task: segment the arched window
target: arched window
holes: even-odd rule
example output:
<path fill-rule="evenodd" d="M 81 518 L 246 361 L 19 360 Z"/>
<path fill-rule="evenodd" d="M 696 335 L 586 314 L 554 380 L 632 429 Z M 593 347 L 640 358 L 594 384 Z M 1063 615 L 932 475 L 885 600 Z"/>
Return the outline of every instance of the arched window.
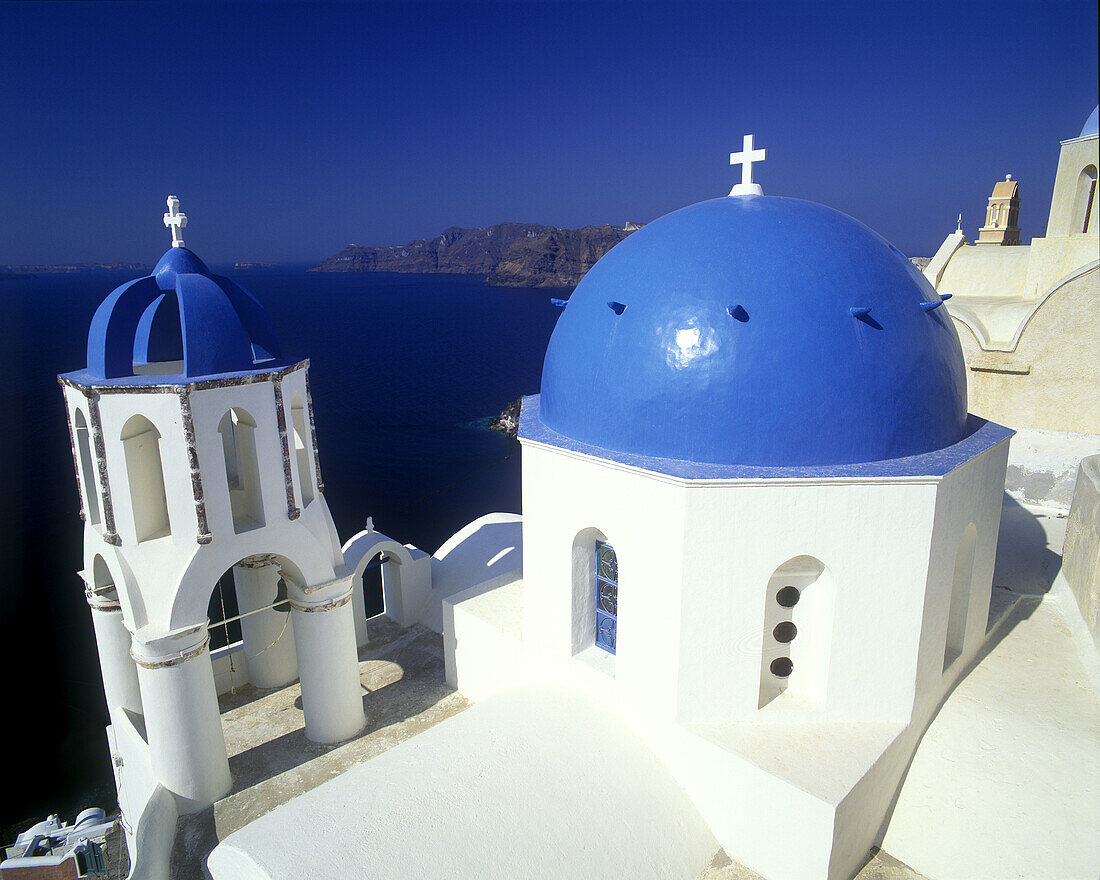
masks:
<path fill-rule="evenodd" d="M 264 515 L 255 434 L 256 423 L 245 410 L 235 407 L 224 415 L 219 424 L 218 431 L 222 438 L 226 473 L 234 527 L 234 531 L 238 533 L 264 526 Z"/>
<path fill-rule="evenodd" d="M 1078 182 L 1074 205 L 1074 218 L 1073 231 L 1088 232 L 1091 227 L 1092 213 L 1094 208 L 1097 179 L 1097 167 L 1089 164 L 1080 174 Z"/>
<path fill-rule="evenodd" d="M 141 415 L 135 415 L 125 423 L 120 438 L 123 442 L 131 504 L 137 541 L 141 542 L 167 536 L 171 533 L 159 443 L 160 434 L 152 423 Z"/>
<path fill-rule="evenodd" d="M 951 593 L 944 653 L 943 670 L 946 671 L 953 662 L 962 654 L 965 642 L 966 628 L 971 592 L 971 587 L 976 540 L 976 526 L 972 523 L 965 529 L 957 551 L 953 573 Z"/>
<path fill-rule="evenodd" d="M 594 641 L 597 646 L 612 654 L 616 653 L 617 621 L 617 586 L 618 574 L 617 557 L 613 547 L 604 541 L 596 540 L 595 545 L 596 554 L 595 581 L 595 636 Z"/>
<path fill-rule="evenodd" d="M 300 394 L 293 394 L 291 410 L 292 418 L 294 447 L 298 472 L 301 488 L 303 506 L 308 506 L 314 498 L 313 470 L 306 438 L 310 436 L 307 431 L 308 425 L 305 409 Z"/>
<path fill-rule="evenodd" d="M 767 584 L 762 645 L 758 707 L 762 708 L 793 686 L 797 686 L 803 704 L 824 704 L 830 647 L 833 599 L 831 585 L 824 565 L 813 556 L 799 556 L 789 560 L 775 570 Z"/>
<path fill-rule="evenodd" d="M 571 550 L 571 646 L 572 654 L 607 675 L 614 676 L 616 654 L 618 647 L 618 563 L 616 551 L 604 533 L 597 528 L 588 527 L 579 531 L 574 537 Z"/>
<path fill-rule="evenodd" d="M 101 521 L 100 503 L 94 475 L 94 460 L 92 456 L 89 429 L 82 410 L 77 408 L 75 418 L 75 429 L 78 451 L 81 484 L 83 485 L 88 521 L 93 525 L 99 525 Z"/>

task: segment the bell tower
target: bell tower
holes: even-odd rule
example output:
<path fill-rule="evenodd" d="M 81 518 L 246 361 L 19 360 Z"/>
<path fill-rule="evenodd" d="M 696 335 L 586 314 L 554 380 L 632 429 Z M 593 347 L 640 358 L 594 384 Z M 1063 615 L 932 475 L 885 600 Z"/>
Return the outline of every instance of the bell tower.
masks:
<path fill-rule="evenodd" d="M 1020 244 L 1020 230 L 1018 226 L 1019 200 L 1018 181 L 1012 180 L 1012 175 L 1008 173 L 1003 181 L 997 182 L 988 201 L 985 225 L 980 228 L 976 245 L 998 245 L 1011 246 Z"/>
<path fill-rule="evenodd" d="M 179 814 L 201 811 L 229 792 L 231 781 L 209 648 L 207 609 L 213 589 L 224 572 L 233 571 L 250 679 L 258 687 L 282 686 L 300 677 L 306 736 L 317 743 L 335 743 L 352 737 L 365 725 L 351 600 L 352 573 L 346 572 L 337 533 L 324 499 L 308 379 L 309 360 L 284 356 L 267 312 L 253 295 L 229 279 L 212 273 L 181 239 L 186 219 L 173 195 L 164 221 L 174 241 L 150 275 L 125 283 L 105 298 L 93 317 L 88 336 L 86 368 L 59 377 L 65 401 L 84 523 L 84 581 L 95 627 L 111 724 L 108 733 L 131 854 L 142 817 L 170 795 Z"/>

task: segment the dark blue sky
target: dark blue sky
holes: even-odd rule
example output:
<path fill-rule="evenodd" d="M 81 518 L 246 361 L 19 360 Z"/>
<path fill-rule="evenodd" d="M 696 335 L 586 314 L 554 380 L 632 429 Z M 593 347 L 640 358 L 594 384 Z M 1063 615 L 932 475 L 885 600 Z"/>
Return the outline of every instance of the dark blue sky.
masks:
<path fill-rule="evenodd" d="M 206 260 L 319 261 L 349 242 L 385 245 L 433 235 L 450 225 L 481 226 L 512 219 L 570 226 L 653 219 L 680 206 L 726 193 L 736 176 L 727 159 L 750 131 L 770 154 L 756 175 L 768 194 L 809 198 L 851 213 L 913 256 L 932 253 L 961 212 L 973 237 L 993 183 L 1009 171 L 1021 182 L 1024 239 L 1043 233 L 1060 140 L 1075 136 L 1097 101 L 1096 2 L 810 3 L 450 3 L 438 4 L 0 3 L 0 264 L 130 259 L 154 262 L 171 240 L 160 220 L 167 194 L 177 193 L 190 220 L 185 239 Z"/>

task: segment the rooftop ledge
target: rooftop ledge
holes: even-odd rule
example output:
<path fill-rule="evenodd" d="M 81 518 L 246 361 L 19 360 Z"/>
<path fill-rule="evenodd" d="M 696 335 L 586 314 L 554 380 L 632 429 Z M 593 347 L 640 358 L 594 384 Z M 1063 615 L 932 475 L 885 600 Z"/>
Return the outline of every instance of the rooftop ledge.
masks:
<path fill-rule="evenodd" d="M 769 466 L 716 464 L 652 457 L 606 449 L 571 439 L 546 426 L 540 417 L 540 394 L 523 397 L 518 437 L 523 444 L 534 444 L 559 450 L 569 454 L 595 457 L 627 467 L 667 476 L 680 480 L 799 480 L 901 478 L 939 478 L 1011 437 L 1015 431 L 971 414 L 967 417 L 966 436 L 956 444 L 927 453 L 887 460 L 837 465 Z"/>
<path fill-rule="evenodd" d="M 135 375 L 106 379 L 92 375 L 86 368 L 59 375 L 58 380 L 60 384 L 78 388 L 95 388 L 100 391 L 124 391 L 173 392 L 186 389 L 197 390 L 248 384 L 273 378 L 281 378 L 291 373 L 309 366 L 309 359 L 278 358 L 249 370 L 194 377 L 169 373 L 143 373 Z"/>

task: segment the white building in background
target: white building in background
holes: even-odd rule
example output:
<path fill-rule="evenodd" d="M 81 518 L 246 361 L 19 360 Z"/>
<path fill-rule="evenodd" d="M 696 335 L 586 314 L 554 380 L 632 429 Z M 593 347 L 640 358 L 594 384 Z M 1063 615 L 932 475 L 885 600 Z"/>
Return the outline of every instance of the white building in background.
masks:
<path fill-rule="evenodd" d="M 1095 108 L 1077 136 L 1061 142 L 1054 187 L 1044 236 L 1021 246 L 1017 224 L 1020 196 L 1016 180 L 996 183 L 976 245 L 971 246 L 961 228 L 948 236 L 924 271 L 938 292 L 951 297 L 947 307 L 958 329 L 966 361 L 969 402 L 974 413 L 1023 430 L 1017 443 L 1033 444 L 1035 431 L 1055 431 L 1067 437 L 1039 437 L 1040 445 L 1063 447 L 1061 458 L 1031 456 L 1021 466 L 1023 474 L 1010 474 L 1010 489 L 1028 500 L 1068 507 L 1079 459 L 1100 449 L 1100 344 L 1100 226 L 1096 193 L 1100 148 L 1098 112 Z M 1029 480 L 1047 487 L 1045 497 L 1026 485 Z"/>

